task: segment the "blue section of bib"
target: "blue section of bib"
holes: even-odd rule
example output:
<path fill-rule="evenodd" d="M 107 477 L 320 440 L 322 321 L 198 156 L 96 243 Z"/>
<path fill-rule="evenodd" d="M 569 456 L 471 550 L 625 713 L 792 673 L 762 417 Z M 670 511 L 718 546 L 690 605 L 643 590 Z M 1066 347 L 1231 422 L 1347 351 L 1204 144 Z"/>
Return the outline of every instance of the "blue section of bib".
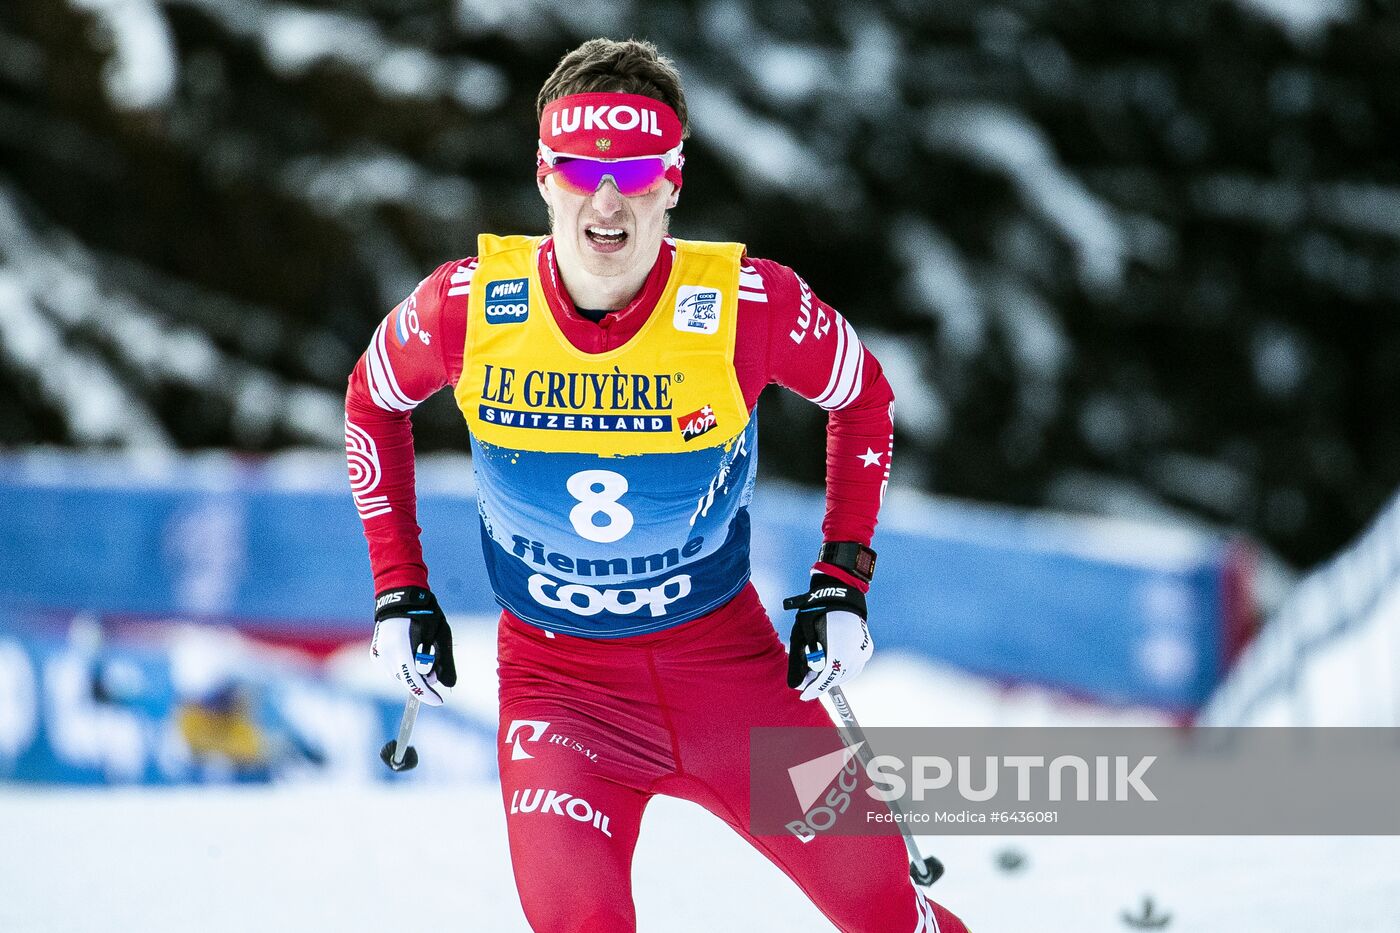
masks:
<path fill-rule="evenodd" d="M 748 510 L 740 508 L 721 547 L 707 557 L 681 564 L 676 547 L 659 556 L 653 555 L 644 566 L 649 569 L 660 566 L 662 571 L 646 576 L 590 582 L 564 580 L 562 574 L 536 568 L 509 552 L 488 535 L 483 521 L 483 552 L 497 602 L 521 619 L 556 633 L 597 638 L 615 638 L 661 631 L 709 613 L 728 602 L 747 583 L 750 574 L 749 553 L 750 528 Z"/>
<path fill-rule="evenodd" d="M 472 439 L 486 565 L 498 601 L 519 617 L 554 632 L 605 638 L 659 631 L 712 611 L 736 594 L 749 577 L 749 523 L 747 509 L 756 476 L 756 419 L 727 445 L 678 452 L 611 457 L 580 453 L 553 453 L 505 448 Z"/>

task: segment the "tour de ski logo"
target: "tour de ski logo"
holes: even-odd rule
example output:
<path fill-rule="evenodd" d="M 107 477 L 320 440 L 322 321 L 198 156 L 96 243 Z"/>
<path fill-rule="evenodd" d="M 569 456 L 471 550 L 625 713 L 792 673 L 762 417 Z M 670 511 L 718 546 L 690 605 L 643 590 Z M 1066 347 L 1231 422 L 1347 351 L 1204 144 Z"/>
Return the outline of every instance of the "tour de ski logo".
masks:
<path fill-rule="evenodd" d="M 527 320 L 529 308 L 529 278 L 517 278 L 492 281 L 486 285 L 484 307 L 486 319 L 489 324 L 518 323 Z"/>
<path fill-rule="evenodd" d="M 710 405 L 705 405 L 701 409 L 679 417 L 678 422 L 684 441 L 688 442 L 695 439 L 712 430 L 717 426 L 717 419 Z"/>
<path fill-rule="evenodd" d="M 675 329 L 682 332 L 711 334 L 718 331 L 720 318 L 721 292 L 715 289 L 692 286 L 681 286 L 677 293 L 674 321 Z"/>

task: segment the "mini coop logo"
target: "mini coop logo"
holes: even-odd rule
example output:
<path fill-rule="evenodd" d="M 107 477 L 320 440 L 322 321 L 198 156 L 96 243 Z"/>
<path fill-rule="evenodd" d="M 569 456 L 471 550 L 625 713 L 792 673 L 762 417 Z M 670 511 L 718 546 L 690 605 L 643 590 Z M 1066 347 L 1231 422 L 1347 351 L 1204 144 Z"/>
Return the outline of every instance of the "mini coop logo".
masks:
<path fill-rule="evenodd" d="M 529 309 L 529 278 L 517 278 L 516 279 L 498 280 L 488 283 L 485 289 L 484 313 L 489 324 L 518 323 L 527 320 Z"/>

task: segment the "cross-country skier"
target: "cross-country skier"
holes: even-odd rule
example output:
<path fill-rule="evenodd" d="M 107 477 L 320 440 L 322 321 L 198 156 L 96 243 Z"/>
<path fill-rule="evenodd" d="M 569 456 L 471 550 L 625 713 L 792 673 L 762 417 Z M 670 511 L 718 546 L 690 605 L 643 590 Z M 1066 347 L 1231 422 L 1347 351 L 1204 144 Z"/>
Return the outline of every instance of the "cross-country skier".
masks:
<path fill-rule="evenodd" d="M 502 613 L 499 626 L 500 776 L 515 877 L 527 921 L 540 933 L 634 931 L 630 865 L 643 811 L 655 793 L 693 800 L 721 818 L 785 872 L 838 928 L 847 931 L 965 931 L 961 921 L 911 886 L 904 846 L 896 836 L 756 836 L 749 832 L 749 728 L 833 725 L 818 696 L 860 673 L 872 651 L 864 596 L 875 566 L 869 545 L 890 466 L 892 393 L 879 365 L 848 322 L 784 265 L 749 256 L 741 244 L 678 240 L 668 236 L 668 214 L 681 196 L 687 116 L 679 74 L 648 42 L 595 39 L 566 54 L 538 94 L 537 187 L 550 212 L 550 237 L 480 236 L 475 256 L 443 264 L 381 323 L 350 378 L 346 407 L 347 450 L 354 496 L 368 541 L 377 593 L 374 657 L 426 703 L 436 706 L 459 676 L 474 677 L 490 659 L 453 657 L 450 629 L 430 589 L 416 525 L 411 411 L 428 396 L 449 385 L 470 429 L 486 566 Z M 767 384 L 778 383 L 828 410 L 824 539 L 792 631 L 790 662 L 749 579 L 749 504 L 757 467 L 756 401 Z M 437 652 L 426 677 L 413 665 L 420 644 Z"/>

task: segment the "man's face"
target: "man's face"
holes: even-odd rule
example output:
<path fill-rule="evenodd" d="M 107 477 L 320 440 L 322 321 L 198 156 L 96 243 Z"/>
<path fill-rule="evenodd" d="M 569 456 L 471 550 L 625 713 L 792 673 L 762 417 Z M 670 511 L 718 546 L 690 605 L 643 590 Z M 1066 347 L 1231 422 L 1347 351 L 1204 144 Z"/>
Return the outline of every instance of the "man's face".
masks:
<path fill-rule="evenodd" d="M 540 191 L 550 210 L 556 255 L 565 266 L 579 269 L 590 275 L 602 277 L 622 276 L 652 268 L 667 228 L 666 212 L 677 204 L 678 193 L 672 182 L 665 179 L 655 191 L 631 197 L 622 196 L 610 178 L 606 178 L 592 195 L 577 194 L 560 186 L 552 174 L 539 181 Z"/>

